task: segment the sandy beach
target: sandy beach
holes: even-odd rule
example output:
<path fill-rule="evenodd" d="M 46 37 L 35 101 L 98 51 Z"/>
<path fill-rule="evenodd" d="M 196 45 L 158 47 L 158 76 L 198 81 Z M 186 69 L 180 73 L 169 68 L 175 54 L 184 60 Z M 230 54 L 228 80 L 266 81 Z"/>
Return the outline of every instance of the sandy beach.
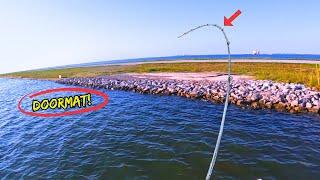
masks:
<path fill-rule="evenodd" d="M 209 72 L 189 73 L 172 73 L 168 72 L 170 73 L 128 73 L 128 75 L 134 78 L 145 79 L 164 80 L 179 80 L 198 81 L 226 81 L 228 75 L 225 73 Z M 255 77 L 244 75 L 237 75 L 233 74 L 232 76 L 233 80 L 253 80 L 254 78 Z"/>

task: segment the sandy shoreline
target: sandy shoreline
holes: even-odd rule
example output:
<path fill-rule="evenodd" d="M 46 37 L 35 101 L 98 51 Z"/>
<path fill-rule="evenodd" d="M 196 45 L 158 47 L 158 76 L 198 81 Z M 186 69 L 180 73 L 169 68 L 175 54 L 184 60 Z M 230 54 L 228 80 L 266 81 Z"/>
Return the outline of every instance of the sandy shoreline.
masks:
<path fill-rule="evenodd" d="M 198 81 L 226 81 L 228 77 L 226 73 L 208 72 L 188 73 L 179 73 L 181 72 L 173 73 L 166 73 L 162 72 L 164 73 L 127 73 L 127 75 L 132 77 L 133 78 L 145 79 L 162 80 L 179 80 Z M 253 80 L 254 78 L 255 77 L 244 75 L 236 75 L 232 74 L 233 80 Z"/>

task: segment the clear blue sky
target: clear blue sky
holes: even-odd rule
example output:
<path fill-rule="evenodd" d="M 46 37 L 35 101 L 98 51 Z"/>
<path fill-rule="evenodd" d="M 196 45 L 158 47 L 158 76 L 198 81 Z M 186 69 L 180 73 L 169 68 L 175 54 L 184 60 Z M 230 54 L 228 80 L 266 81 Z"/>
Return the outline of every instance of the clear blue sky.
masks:
<path fill-rule="evenodd" d="M 231 41 L 232 53 L 251 53 L 253 49 L 260 49 L 262 53 L 297 53 L 320 54 L 320 15 L 319 10 L 320 2 L 316 0 L 302 1 L 277 0 L 259 1 L 248 0 L 244 1 L 227 0 L 221 1 L 156 0 L 119 1 L 71 0 L 24 0 L 2 0 L 0 4 L 0 73 L 53 66 L 104 60 L 191 54 L 225 54 L 225 48 L 220 32 L 207 29 L 197 32 L 184 39 L 177 39 L 177 35 L 195 26 L 207 23 L 215 23 L 223 25 L 223 16 L 229 16 L 238 9 L 242 10 L 242 14 L 234 23 L 234 27 L 226 29 Z"/>

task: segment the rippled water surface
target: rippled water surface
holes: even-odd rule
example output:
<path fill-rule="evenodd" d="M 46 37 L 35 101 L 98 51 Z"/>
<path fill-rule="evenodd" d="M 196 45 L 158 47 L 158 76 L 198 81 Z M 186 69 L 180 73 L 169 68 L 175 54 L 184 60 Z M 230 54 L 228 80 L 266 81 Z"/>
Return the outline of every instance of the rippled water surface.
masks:
<path fill-rule="evenodd" d="M 43 118 L 27 116 L 20 113 L 17 108 L 18 101 L 23 95 L 36 91 L 65 86 L 47 81 L 0 79 L 0 177 L 6 179 L 24 178 L 28 179 L 41 178 L 85 178 L 94 179 L 98 178 L 111 179 L 204 179 L 213 151 L 219 128 L 223 105 L 171 96 L 142 95 L 137 93 L 118 91 L 105 91 L 109 96 L 109 104 L 101 110 L 85 114 L 58 118 Z M 265 110 L 246 110 L 230 105 L 215 172 L 217 178 L 270 179 L 276 178 L 285 179 L 318 179 L 320 175 L 320 117 L 312 114 L 300 114 L 296 115 Z"/>

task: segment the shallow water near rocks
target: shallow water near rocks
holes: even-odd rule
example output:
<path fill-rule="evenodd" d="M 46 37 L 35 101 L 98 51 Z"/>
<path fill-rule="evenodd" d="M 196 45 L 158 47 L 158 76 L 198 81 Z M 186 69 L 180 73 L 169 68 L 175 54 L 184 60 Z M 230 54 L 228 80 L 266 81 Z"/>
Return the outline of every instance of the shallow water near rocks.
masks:
<path fill-rule="evenodd" d="M 223 105 L 173 96 L 144 95 L 131 92 L 101 90 L 109 94 L 109 104 L 101 110 L 84 114 L 59 118 L 43 118 L 27 116 L 20 113 L 17 108 L 17 104 L 20 98 L 26 94 L 36 91 L 65 86 L 48 81 L 5 79 L 0 79 L 0 177 L 5 179 L 28 178 L 87 178 L 94 179 L 98 178 L 111 179 L 204 179 L 209 165 L 219 129 Z M 269 110 L 254 110 L 244 109 L 231 105 L 229 108 L 224 132 L 216 166 L 215 177 L 220 178 L 237 178 L 252 179 L 260 178 L 271 179 L 275 178 L 284 179 L 317 179 L 320 175 L 320 116 L 311 114 L 293 114 L 277 112 Z"/>

